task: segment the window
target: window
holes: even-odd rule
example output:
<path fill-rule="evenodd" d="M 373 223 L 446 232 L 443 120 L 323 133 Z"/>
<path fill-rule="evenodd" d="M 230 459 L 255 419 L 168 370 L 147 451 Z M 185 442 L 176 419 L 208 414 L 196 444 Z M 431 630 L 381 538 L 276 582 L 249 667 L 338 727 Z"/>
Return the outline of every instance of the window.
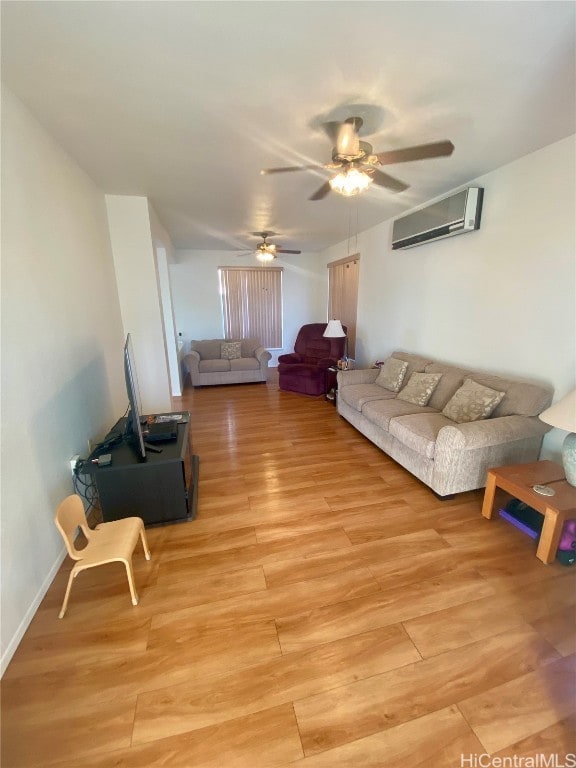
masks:
<path fill-rule="evenodd" d="M 231 267 L 220 267 L 219 271 L 222 302 L 224 337 L 233 339 L 248 338 L 257 338 L 263 346 L 269 349 L 282 349 L 282 268 L 272 267 L 237 268 Z"/>
<path fill-rule="evenodd" d="M 359 268 L 360 255 L 356 254 L 328 264 L 329 276 L 329 319 L 339 319 L 343 325 L 347 327 L 348 343 L 348 355 L 355 358 L 357 307 Z"/>

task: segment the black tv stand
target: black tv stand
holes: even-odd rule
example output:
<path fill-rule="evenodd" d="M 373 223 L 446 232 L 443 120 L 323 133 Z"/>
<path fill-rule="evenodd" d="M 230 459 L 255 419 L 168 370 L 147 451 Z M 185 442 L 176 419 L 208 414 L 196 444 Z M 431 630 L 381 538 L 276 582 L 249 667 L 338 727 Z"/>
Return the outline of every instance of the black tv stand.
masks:
<path fill-rule="evenodd" d="M 146 525 L 156 525 L 191 520 L 196 517 L 196 512 L 199 458 L 193 454 L 190 436 L 190 422 L 179 423 L 177 440 L 165 443 L 159 448 L 155 446 L 146 446 L 148 454 L 145 461 L 138 457 L 132 446 L 123 441 L 108 448 L 112 458 L 109 466 L 89 465 L 97 489 L 103 520 L 107 522 L 133 516 L 141 517 Z"/>

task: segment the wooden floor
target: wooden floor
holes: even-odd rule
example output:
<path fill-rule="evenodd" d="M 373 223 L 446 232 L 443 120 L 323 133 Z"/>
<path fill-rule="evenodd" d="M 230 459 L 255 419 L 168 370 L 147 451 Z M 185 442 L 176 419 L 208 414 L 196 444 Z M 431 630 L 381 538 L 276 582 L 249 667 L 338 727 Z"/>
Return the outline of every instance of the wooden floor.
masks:
<path fill-rule="evenodd" d="M 270 383 L 188 389 L 173 407 L 191 410 L 193 450 L 201 457 L 198 520 L 148 530 L 153 561 L 147 563 L 139 550 L 133 560 L 141 604 L 133 608 L 120 564 L 79 575 L 65 619 L 57 619 L 71 563 L 64 563 L 30 626 L 2 681 L 2 768 L 194 768 L 199 767 L 396 768 L 461 766 L 461 754 L 509 756 L 576 752 L 574 702 L 576 569 L 537 561 L 533 541 L 499 518 L 487 522 L 480 514 L 482 492 L 471 492 L 443 502 L 342 420 L 328 401 L 280 392 L 272 373 Z"/>

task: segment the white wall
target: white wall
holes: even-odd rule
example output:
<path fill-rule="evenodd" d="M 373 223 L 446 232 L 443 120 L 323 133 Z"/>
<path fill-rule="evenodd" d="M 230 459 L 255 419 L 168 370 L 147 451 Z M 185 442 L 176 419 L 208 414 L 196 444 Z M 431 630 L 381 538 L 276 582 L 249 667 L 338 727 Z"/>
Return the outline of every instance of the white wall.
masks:
<path fill-rule="evenodd" d="M 193 339 L 222 338 L 223 326 L 218 277 L 218 266 L 253 266 L 257 263 L 254 256 L 238 257 L 228 251 L 208 251 L 178 250 L 175 254 L 175 262 L 170 265 L 170 272 L 177 331 L 183 334 L 185 351 L 189 350 L 189 342 Z M 273 350 L 270 366 L 276 366 L 278 354 L 292 351 L 298 330 L 303 324 L 313 322 L 325 322 L 327 318 L 327 270 L 324 262 L 314 253 L 304 253 L 300 255 L 278 257 L 274 262 L 274 266 L 283 266 L 283 350 Z"/>
<path fill-rule="evenodd" d="M 125 393 L 122 370 L 123 333 L 106 217 L 104 195 L 49 136 L 17 98 L 4 88 L 2 96 L 2 365 L 1 606 L 1 671 L 5 668 L 63 558 L 63 543 L 53 523 L 55 507 L 73 490 L 68 459 L 74 454 L 87 455 L 87 440 L 100 438 L 123 412 Z"/>
<path fill-rule="evenodd" d="M 168 371 L 172 396 L 180 396 L 182 392 L 182 382 L 177 343 L 177 337 L 168 265 L 173 259 L 174 248 L 170 236 L 160 221 L 152 205 L 148 202 L 152 239 L 155 256 L 162 316 L 166 356 L 168 364 Z"/>
<path fill-rule="evenodd" d="M 106 195 L 109 226 L 124 332 L 131 334 L 138 377 L 143 413 L 165 412 L 171 410 L 170 387 L 167 354 L 164 335 L 155 250 L 153 245 L 148 201 L 146 197 Z"/>
<path fill-rule="evenodd" d="M 364 366 L 398 348 L 426 354 L 435 358 L 552 383 L 557 400 L 576 385 L 576 184 L 575 139 L 574 135 L 470 182 L 485 188 L 481 230 L 404 250 L 391 251 L 391 220 L 359 235 L 359 249 L 361 256 L 356 360 Z M 560 444 L 565 434 L 555 429 L 546 436 L 542 456 L 559 459 Z M 344 256 L 344 242 L 322 253 L 325 262 Z"/>

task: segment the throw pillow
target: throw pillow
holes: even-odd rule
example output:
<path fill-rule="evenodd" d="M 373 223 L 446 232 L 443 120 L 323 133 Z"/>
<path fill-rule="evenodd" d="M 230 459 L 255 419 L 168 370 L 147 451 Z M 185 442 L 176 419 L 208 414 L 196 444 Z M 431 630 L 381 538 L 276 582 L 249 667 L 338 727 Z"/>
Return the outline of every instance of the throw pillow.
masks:
<path fill-rule="evenodd" d="M 443 374 L 431 374 L 414 372 L 411 376 L 406 386 L 398 393 L 397 398 L 420 406 L 426 406 Z"/>
<path fill-rule="evenodd" d="M 221 343 L 221 359 L 237 359 L 241 357 L 241 343 L 239 340 L 234 342 L 225 342 Z"/>
<path fill-rule="evenodd" d="M 466 379 L 463 385 L 456 392 L 446 405 L 442 412 L 445 416 L 458 423 L 465 423 L 488 418 L 505 396 L 505 392 L 500 392 L 480 384 L 471 379 Z"/>
<path fill-rule="evenodd" d="M 380 371 L 375 381 L 376 384 L 393 392 L 398 392 L 402 384 L 408 366 L 407 362 L 394 358 L 389 357 L 380 368 Z"/>

